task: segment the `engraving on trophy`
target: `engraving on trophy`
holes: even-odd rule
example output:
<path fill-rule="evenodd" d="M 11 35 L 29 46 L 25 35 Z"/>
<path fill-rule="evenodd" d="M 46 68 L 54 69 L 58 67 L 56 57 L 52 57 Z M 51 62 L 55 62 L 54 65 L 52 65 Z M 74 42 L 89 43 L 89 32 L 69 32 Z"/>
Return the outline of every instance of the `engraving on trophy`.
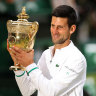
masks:
<path fill-rule="evenodd" d="M 36 33 L 37 33 L 39 25 L 38 22 L 34 21 L 36 22 L 28 22 L 28 20 L 26 20 L 30 17 L 26 14 L 25 6 L 24 8 L 23 6 L 22 11 L 18 16 L 17 14 L 18 20 L 16 21 L 8 20 L 7 23 L 8 37 L 9 46 L 11 49 L 12 46 L 16 46 L 22 49 L 23 49 L 23 50 L 28 52 L 28 51 L 32 50 L 32 49 L 34 45 Z M 16 68 L 18 67 L 16 66 L 15 66 Z M 14 69 L 15 68 L 11 69 L 14 70 Z M 19 67 L 18 69 L 20 69 Z"/>

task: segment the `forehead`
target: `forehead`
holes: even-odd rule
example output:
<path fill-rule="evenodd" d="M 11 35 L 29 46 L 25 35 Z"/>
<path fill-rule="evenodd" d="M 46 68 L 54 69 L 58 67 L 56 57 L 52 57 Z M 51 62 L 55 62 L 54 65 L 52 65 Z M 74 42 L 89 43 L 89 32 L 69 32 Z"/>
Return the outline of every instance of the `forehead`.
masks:
<path fill-rule="evenodd" d="M 62 25 L 68 24 L 68 18 L 65 18 L 52 16 L 51 24 L 56 24 L 59 25 L 57 24 Z"/>

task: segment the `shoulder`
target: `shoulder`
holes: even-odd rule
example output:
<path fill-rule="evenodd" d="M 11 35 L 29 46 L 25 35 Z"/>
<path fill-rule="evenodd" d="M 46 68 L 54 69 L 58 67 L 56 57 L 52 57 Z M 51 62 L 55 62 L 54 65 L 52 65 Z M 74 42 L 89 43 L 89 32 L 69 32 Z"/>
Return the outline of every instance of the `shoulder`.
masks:
<path fill-rule="evenodd" d="M 47 55 L 47 56 L 51 54 L 53 50 L 54 46 L 50 46 L 49 48 L 43 51 L 42 55 Z"/>
<path fill-rule="evenodd" d="M 82 53 L 77 47 L 77 45 L 76 47 L 72 41 L 71 40 L 70 46 L 69 44 L 68 48 L 66 48 L 66 51 L 68 55 L 68 57 L 70 57 L 74 59 L 82 59 L 80 58 L 85 59 L 85 57 Z"/>
<path fill-rule="evenodd" d="M 50 50 L 48 49 L 47 49 L 43 51 L 42 55 L 44 55 L 48 54 Z"/>
<path fill-rule="evenodd" d="M 80 69 L 85 69 L 87 65 L 86 58 L 85 57 L 81 52 L 76 46 L 72 46 L 74 47 L 69 51 L 71 51 L 70 54 L 69 59 L 70 57 L 70 62 L 71 64 L 70 64 L 73 69 L 76 70 L 76 68 L 78 72 Z M 72 62 L 73 63 L 71 63 L 71 62 Z"/>
<path fill-rule="evenodd" d="M 66 52 L 67 58 L 66 62 L 67 66 L 71 66 L 73 68 L 77 68 L 75 67 L 80 68 L 82 67 L 83 68 L 87 66 L 86 59 L 85 57 L 79 49 L 73 44 L 71 46 L 67 48 Z"/>
<path fill-rule="evenodd" d="M 49 56 L 50 52 L 50 51 L 51 50 L 47 49 L 45 50 L 44 50 L 39 60 L 40 62 L 41 59 L 45 59 L 46 56 Z"/>
<path fill-rule="evenodd" d="M 85 57 L 79 49 L 74 45 L 70 51 L 71 51 L 70 54 L 73 58 L 74 59 L 86 60 L 85 59 Z"/>

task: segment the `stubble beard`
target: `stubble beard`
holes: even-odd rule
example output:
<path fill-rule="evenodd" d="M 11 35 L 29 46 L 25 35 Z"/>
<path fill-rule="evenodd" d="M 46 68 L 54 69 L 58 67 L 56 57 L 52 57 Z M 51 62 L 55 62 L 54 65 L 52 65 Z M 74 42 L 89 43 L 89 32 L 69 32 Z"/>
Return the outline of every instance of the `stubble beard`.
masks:
<path fill-rule="evenodd" d="M 65 42 L 67 42 L 65 41 L 69 39 L 69 37 L 65 38 L 63 37 L 61 38 L 60 39 L 56 41 L 52 39 L 53 43 L 56 44 L 63 44 Z"/>

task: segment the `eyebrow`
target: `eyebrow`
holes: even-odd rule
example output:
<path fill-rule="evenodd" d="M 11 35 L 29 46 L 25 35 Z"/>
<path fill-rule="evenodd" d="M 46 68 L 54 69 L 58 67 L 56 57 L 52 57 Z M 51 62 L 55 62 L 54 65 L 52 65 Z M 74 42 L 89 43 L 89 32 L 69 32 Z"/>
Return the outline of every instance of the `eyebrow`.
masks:
<path fill-rule="evenodd" d="M 62 27 L 62 28 L 66 26 L 64 25 L 57 25 L 57 27 Z M 51 23 L 51 26 L 55 26 L 56 25 Z"/>

